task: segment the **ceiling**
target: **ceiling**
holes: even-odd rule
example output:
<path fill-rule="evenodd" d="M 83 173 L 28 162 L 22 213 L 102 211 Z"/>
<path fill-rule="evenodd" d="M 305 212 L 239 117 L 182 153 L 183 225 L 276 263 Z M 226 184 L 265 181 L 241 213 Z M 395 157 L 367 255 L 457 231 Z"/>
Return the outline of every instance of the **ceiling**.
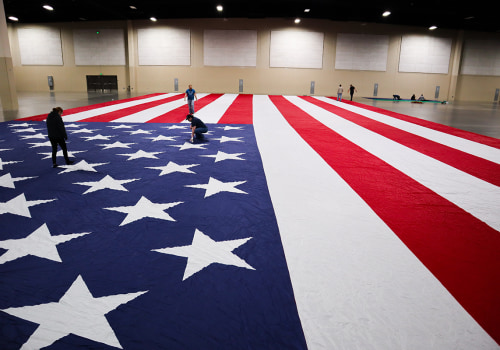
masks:
<path fill-rule="evenodd" d="M 148 19 L 153 16 L 158 19 L 189 18 L 286 18 L 291 20 L 298 17 L 305 21 L 309 18 L 368 23 L 381 23 L 422 27 L 427 28 L 432 25 L 445 29 L 460 29 L 473 31 L 500 32 L 500 21 L 493 1 L 480 0 L 471 2 L 460 3 L 456 1 L 428 0 L 293 0 L 185 0 L 43 0 L 3 0 L 6 16 L 16 16 L 20 23 L 62 22 Z M 41 7 L 47 4 L 53 7 L 54 11 L 47 11 Z M 387 10 L 392 11 L 389 17 L 382 17 L 382 13 Z M 215 7 L 220 4 L 224 7 L 223 12 L 218 12 Z M 310 9 L 308 13 L 304 12 L 305 8 Z M 130 5 L 137 8 L 131 10 Z"/>

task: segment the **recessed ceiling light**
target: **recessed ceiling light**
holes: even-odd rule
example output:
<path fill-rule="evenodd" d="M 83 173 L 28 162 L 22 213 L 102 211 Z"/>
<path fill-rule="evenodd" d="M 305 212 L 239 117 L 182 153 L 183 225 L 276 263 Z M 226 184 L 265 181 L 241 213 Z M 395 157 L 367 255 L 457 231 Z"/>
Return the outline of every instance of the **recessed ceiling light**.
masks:
<path fill-rule="evenodd" d="M 392 14 L 391 13 L 390 11 L 385 11 L 382 15 L 384 17 L 386 17 Z"/>
<path fill-rule="evenodd" d="M 295 24 L 298 24 L 302 21 L 298 18 L 296 18 L 294 21 Z"/>
<path fill-rule="evenodd" d="M 217 9 L 218 12 L 222 12 L 223 10 L 223 6 L 221 5 L 217 5 L 216 9 Z"/>
<path fill-rule="evenodd" d="M 466 20 L 470 20 L 476 18 L 474 16 L 471 16 L 463 18 Z"/>
<path fill-rule="evenodd" d="M 155 22 L 158 20 L 154 17 L 150 17 L 150 20 L 154 22 Z"/>
<path fill-rule="evenodd" d="M 130 5 L 129 8 L 135 10 L 138 8 L 132 5 Z"/>
<path fill-rule="evenodd" d="M 9 16 L 8 19 L 12 20 L 10 21 L 15 21 L 16 22 L 20 20 L 16 17 L 14 16 Z"/>
<path fill-rule="evenodd" d="M 437 29 L 437 26 L 431 26 L 430 25 L 429 30 L 433 30 Z"/>
<path fill-rule="evenodd" d="M 309 13 L 310 11 L 310 9 L 304 9 L 304 10 L 305 13 Z"/>
<path fill-rule="evenodd" d="M 53 11 L 54 10 L 52 6 L 48 5 L 43 5 L 43 8 L 49 11 Z"/>

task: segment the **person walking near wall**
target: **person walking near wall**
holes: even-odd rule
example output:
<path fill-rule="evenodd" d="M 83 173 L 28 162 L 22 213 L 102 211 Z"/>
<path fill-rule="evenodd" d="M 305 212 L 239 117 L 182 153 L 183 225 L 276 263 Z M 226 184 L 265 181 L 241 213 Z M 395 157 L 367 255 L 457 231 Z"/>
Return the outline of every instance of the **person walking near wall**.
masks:
<path fill-rule="evenodd" d="M 187 100 L 189 111 L 190 114 L 194 114 L 194 101 L 198 99 L 197 98 L 196 92 L 192 87 L 192 85 L 189 85 L 187 91 L 186 89 L 184 100 L 188 99 Z"/>
<path fill-rule="evenodd" d="M 343 89 L 341 84 L 339 84 L 339 87 L 337 93 L 337 101 L 340 102 L 341 102 L 342 99 Z"/>
<path fill-rule="evenodd" d="M 351 84 L 349 88 L 350 98 L 351 102 L 353 99 L 354 92 L 357 92 L 356 88 Z"/>
<path fill-rule="evenodd" d="M 60 107 L 55 107 L 48 115 L 46 122 L 47 129 L 48 133 L 48 137 L 50 141 L 52 148 L 52 156 L 53 168 L 57 167 L 56 157 L 58 145 L 60 146 L 63 152 L 64 159 L 68 165 L 73 164 L 73 162 L 69 159 L 66 145 L 67 135 L 64 124 L 62 119 L 63 109 Z"/>

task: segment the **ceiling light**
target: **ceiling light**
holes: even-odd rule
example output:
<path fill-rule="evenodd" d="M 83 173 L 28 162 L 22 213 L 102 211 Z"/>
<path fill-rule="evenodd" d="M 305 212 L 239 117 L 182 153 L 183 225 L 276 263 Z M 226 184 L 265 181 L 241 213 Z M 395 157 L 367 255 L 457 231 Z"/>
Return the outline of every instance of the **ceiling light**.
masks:
<path fill-rule="evenodd" d="M 304 10 L 305 13 L 309 13 L 310 11 L 310 9 L 304 9 Z"/>
<path fill-rule="evenodd" d="M 217 5 L 216 9 L 217 9 L 218 12 L 222 12 L 223 10 L 223 6 L 221 5 Z"/>
<path fill-rule="evenodd" d="M 433 30 L 437 29 L 437 26 L 431 26 L 430 25 L 429 30 Z"/>
<path fill-rule="evenodd" d="M 386 17 L 392 14 L 391 13 L 390 11 L 385 11 L 382 15 L 384 17 Z"/>
<path fill-rule="evenodd" d="M 52 6 L 48 5 L 43 5 L 43 8 L 49 11 L 53 11 L 54 10 Z"/>
<path fill-rule="evenodd" d="M 10 21 L 15 21 L 16 22 L 20 20 L 16 17 L 14 16 L 9 16 L 8 19 L 12 20 Z"/>
<path fill-rule="evenodd" d="M 158 20 L 154 17 L 150 17 L 150 20 L 154 22 L 155 22 Z"/>
<path fill-rule="evenodd" d="M 295 24 L 297 24 L 301 22 L 302 21 L 298 18 L 297 17 L 294 21 Z"/>
<path fill-rule="evenodd" d="M 135 10 L 138 8 L 132 5 L 130 5 L 129 8 Z"/>

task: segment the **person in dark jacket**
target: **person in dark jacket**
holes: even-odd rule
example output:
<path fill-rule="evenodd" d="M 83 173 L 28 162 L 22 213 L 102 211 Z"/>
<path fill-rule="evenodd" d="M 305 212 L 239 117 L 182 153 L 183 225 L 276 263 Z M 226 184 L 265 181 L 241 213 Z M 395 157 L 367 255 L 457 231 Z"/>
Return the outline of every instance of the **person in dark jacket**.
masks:
<path fill-rule="evenodd" d="M 57 167 L 56 158 L 58 144 L 61 148 L 67 165 L 74 163 L 69 159 L 66 145 L 67 135 L 64 124 L 62 119 L 63 109 L 60 107 L 55 107 L 48 115 L 46 122 L 47 127 L 48 135 L 52 148 L 52 156 L 53 168 Z"/>
<path fill-rule="evenodd" d="M 203 140 L 204 138 L 203 133 L 207 133 L 208 129 L 204 123 L 200 119 L 195 117 L 191 114 L 186 115 L 186 120 L 188 120 L 191 124 L 191 137 L 190 141 L 193 142 L 194 138 L 195 135 L 198 140 Z"/>

